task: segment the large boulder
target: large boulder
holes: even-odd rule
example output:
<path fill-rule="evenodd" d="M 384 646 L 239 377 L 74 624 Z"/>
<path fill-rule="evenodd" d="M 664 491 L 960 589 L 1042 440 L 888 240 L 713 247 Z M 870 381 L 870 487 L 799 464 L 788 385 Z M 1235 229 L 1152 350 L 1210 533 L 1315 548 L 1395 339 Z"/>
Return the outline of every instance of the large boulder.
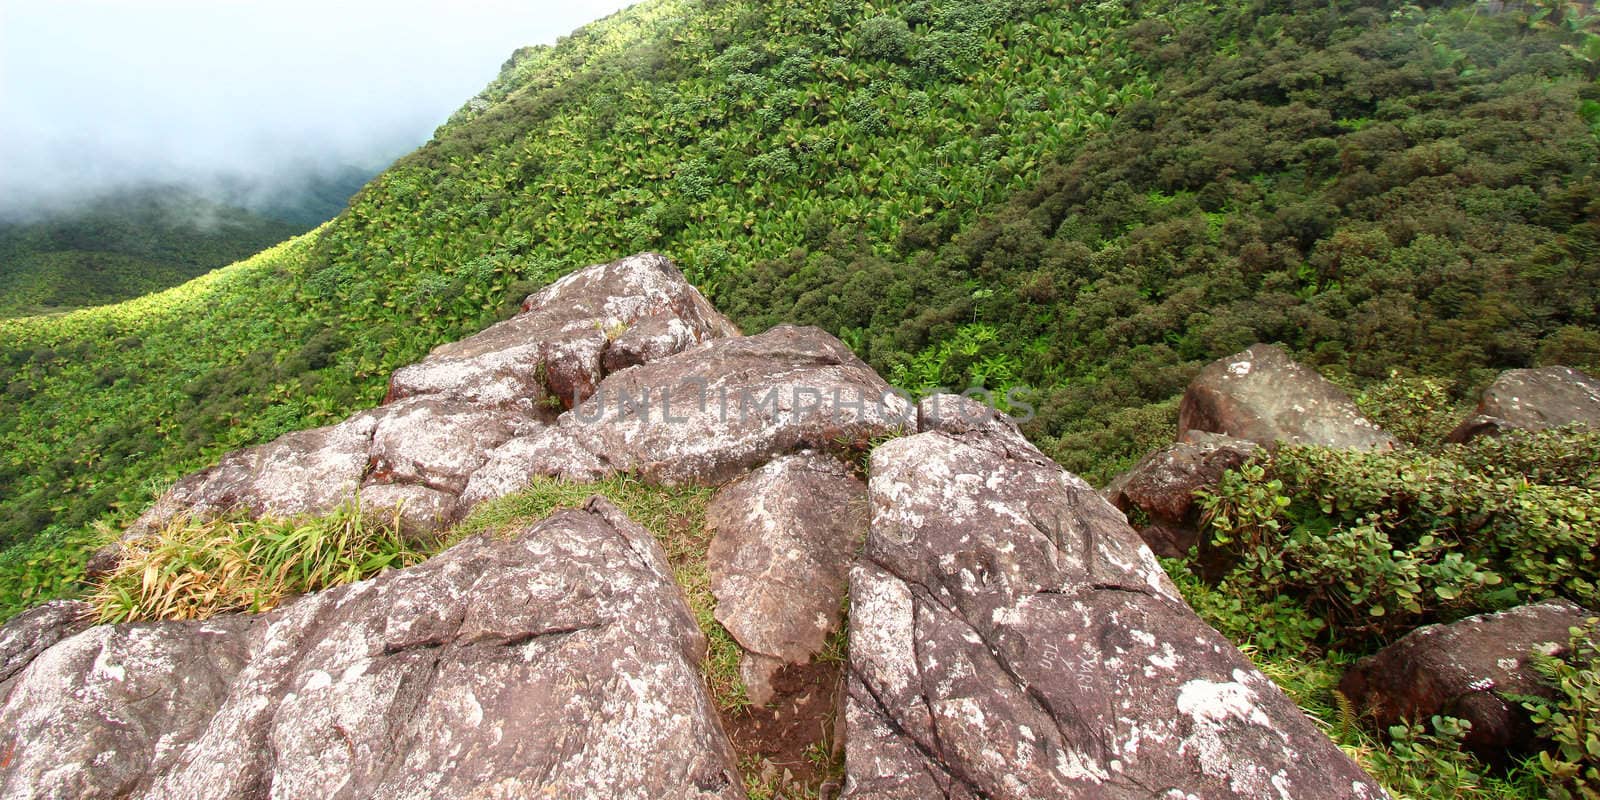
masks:
<path fill-rule="evenodd" d="M 229 615 L 202 622 L 128 624 L 90 628 L 37 653 L 15 677 L 0 713 L 0 733 L 8 754 L 0 769 L 0 794 L 9 797 L 303 797 L 356 798 L 509 797 L 742 798 L 733 753 L 697 671 L 705 645 L 656 540 L 602 499 L 502 538 L 471 539 L 421 565 L 306 597 L 263 616 Z M 20 619 L 0 632 L 0 645 L 25 623 Z"/>
<path fill-rule="evenodd" d="M 740 668 L 752 703 L 764 706 L 773 696 L 773 677 L 784 666 L 803 666 L 824 649 L 827 637 L 839 629 L 850 566 L 866 530 L 866 487 L 849 466 L 829 455 L 807 452 L 779 458 L 722 489 L 707 509 L 707 527 L 715 533 L 707 555 L 717 619 L 746 652 Z"/>
<path fill-rule="evenodd" d="M 1369 658 L 1361 660 L 1345 674 L 1338 689 L 1382 729 L 1406 719 L 1424 721 L 1437 714 L 1466 719 L 1472 726 L 1463 743 L 1486 761 L 1503 762 L 1508 754 L 1534 750 L 1536 730 L 1514 695 L 1551 697 L 1552 691 L 1532 668 L 1530 656 L 1536 651 L 1549 655 L 1563 654 L 1569 649 L 1570 628 L 1587 626 L 1591 613 L 1565 600 L 1554 600 L 1496 613 L 1471 617 L 1446 625 L 1432 625 L 1413 631 Z"/>
<path fill-rule="evenodd" d="M 1272 447 L 1282 443 L 1356 450 L 1388 450 L 1396 447 L 1396 440 L 1365 417 L 1345 393 L 1312 370 L 1293 361 L 1281 348 L 1259 343 L 1242 352 L 1217 361 L 1204 368 L 1188 386 L 1179 409 L 1180 440 L 1191 431 L 1218 433 Z"/>
<path fill-rule="evenodd" d="M 738 335 L 736 327 L 710 305 L 666 257 L 647 253 L 571 273 L 530 297 L 523 303 L 523 313 L 471 337 L 436 347 L 424 361 L 398 370 L 391 378 L 388 401 L 419 395 L 515 410 L 531 415 L 553 416 L 553 411 L 588 397 L 606 374 L 607 354 L 616 342 L 622 342 L 621 352 L 610 360 L 613 368 L 632 365 L 676 352 L 708 339 Z"/>
<path fill-rule="evenodd" d="M 685 352 L 607 376 L 590 399 L 560 418 L 559 425 L 590 452 L 605 458 L 612 468 L 662 483 L 718 485 L 781 455 L 804 449 L 825 449 L 907 430 L 916 426 L 916 409 L 836 338 L 814 327 L 779 326 L 757 336 L 717 339 Z"/>
<path fill-rule="evenodd" d="M 1448 441 L 1462 443 L 1482 435 L 1496 435 L 1509 431 L 1538 431 L 1580 423 L 1600 430 L 1600 382 L 1582 372 L 1563 366 L 1504 371 L 1484 392 L 1474 412 L 1448 435 Z"/>
<path fill-rule="evenodd" d="M 1198 541 L 1201 513 L 1195 499 L 1196 491 L 1216 488 L 1224 473 L 1245 463 L 1259 447 L 1253 442 L 1218 434 L 1190 431 L 1187 441 L 1181 441 L 1148 455 L 1130 470 L 1114 479 L 1103 493 L 1111 503 L 1125 513 L 1141 512 L 1149 521 L 1139 529 L 1140 536 L 1158 556 L 1176 558 L 1185 556 Z"/>
<path fill-rule="evenodd" d="M 487 459 L 489 453 L 515 436 L 540 426 L 525 417 L 495 409 L 423 397 L 404 400 L 387 407 L 373 434 L 367 483 L 372 484 L 415 484 L 457 496 L 464 490 L 470 478 Z"/>
<path fill-rule="evenodd" d="M 959 435 L 938 431 L 890 441 L 873 451 L 870 489 L 871 527 L 863 557 L 852 570 L 846 798 L 1379 798 L 1384 793 L 1244 656 L 1189 609 L 1122 515 L 1087 485 L 1042 457 L 1009 454 L 1007 442 L 980 431 Z"/>

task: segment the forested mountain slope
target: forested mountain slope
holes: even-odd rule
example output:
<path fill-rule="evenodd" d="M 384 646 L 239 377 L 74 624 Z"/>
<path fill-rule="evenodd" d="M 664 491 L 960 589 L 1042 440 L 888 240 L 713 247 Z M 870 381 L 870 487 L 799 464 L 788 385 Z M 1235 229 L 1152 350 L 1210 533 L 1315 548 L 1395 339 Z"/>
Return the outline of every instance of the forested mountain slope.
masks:
<path fill-rule="evenodd" d="M 212 200 L 180 187 L 160 186 L 124 191 L 98 198 L 81 207 L 52 213 L 40 220 L 0 222 L 0 317 L 67 310 L 116 302 L 178 285 L 213 269 L 240 260 L 317 224 L 297 224 Z"/>
<path fill-rule="evenodd" d="M 8 610 L 66 589 L 96 533 L 89 524 L 135 514 L 164 483 L 232 448 L 337 419 L 382 397 L 388 371 L 495 318 L 528 291 L 573 268 L 649 248 L 667 253 L 747 329 L 782 321 L 822 324 L 906 386 L 1032 385 L 1040 414 L 1028 433 L 1066 466 L 1099 480 L 1171 433 L 1173 398 L 1201 364 L 1259 339 L 1284 341 L 1326 371 L 1357 382 L 1410 368 L 1473 384 L 1494 369 L 1551 360 L 1592 367 L 1600 356 L 1597 322 L 1595 135 L 1583 113 L 1597 94 L 1586 63 L 1565 49 L 1582 34 L 1458 3 L 1426 10 L 1394 3 L 1149 3 L 812 1 L 782 4 L 653 0 L 588 27 L 554 47 L 522 51 L 424 147 L 370 183 L 339 218 L 315 232 L 177 289 L 105 309 L 0 323 L 5 413 L 0 424 L 0 536 L 6 545 L 0 601 Z"/>

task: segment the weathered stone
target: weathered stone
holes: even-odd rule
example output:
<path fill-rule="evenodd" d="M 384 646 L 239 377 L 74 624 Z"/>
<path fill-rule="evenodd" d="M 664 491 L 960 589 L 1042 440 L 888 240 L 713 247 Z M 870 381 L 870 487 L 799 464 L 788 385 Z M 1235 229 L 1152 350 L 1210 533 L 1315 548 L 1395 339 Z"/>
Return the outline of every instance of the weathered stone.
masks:
<path fill-rule="evenodd" d="M 166 796 L 151 791 L 152 779 L 178 765 L 188 743 L 201 736 L 249 656 L 248 618 L 226 617 L 204 622 L 180 622 L 92 627 L 38 654 L 14 680 L 0 712 L 0 751 L 7 755 L 0 770 L 0 797 L 110 798 Z M 205 796 L 229 796 L 224 791 Z"/>
<path fill-rule="evenodd" d="M 639 321 L 614 337 L 604 354 L 603 367 L 607 374 L 660 359 L 687 350 L 708 338 L 702 329 L 690 322 L 672 314 L 658 314 Z"/>
<path fill-rule="evenodd" d="M 649 320 L 647 327 L 674 333 L 673 345 L 681 349 L 711 338 L 738 335 L 735 326 L 713 308 L 665 257 L 648 253 L 573 272 L 525 300 L 522 314 L 468 338 L 436 347 L 424 361 L 398 370 L 391 378 L 388 401 L 419 395 L 513 409 L 529 415 L 552 415 L 552 408 L 568 407 L 592 393 L 605 374 L 605 355 L 614 337 L 625 336 L 630 327 Z M 667 354 L 671 350 L 658 340 L 639 344 L 628 351 L 630 358 L 645 359 Z"/>
<path fill-rule="evenodd" d="M 354 495 L 367 473 L 369 448 L 384 409 L 363 412 L 337 425 L 286 434 L 273 442 L 227 454 L 215 466 L 181 479 L 128 529 L 123 539 L 138 538 L 155 532 L 179 514 L 202 518 L 240 511 L 256 516 L 328 513 Z"/>
<path fill-rule="evenodd" d="M 426 543 L 436 533 L 448 527 L 458 519 L 458 498 L 454 495 L 422 485 L 392 484 L 372 484 L 362 488 L 359 500 L 363 513 L 385 520 L 398 515 L 400 532 L 411 542 Z"/>
<path fill-rule="evenodd" d="M 832 456 L 807 452 L 780 458 L 722 489 L 708 508 L 707 525 L 715 534 L 707 554 L 712 590 L 717 600 L 715 616 L 747 653 L 742 669 L 751 702 L 762 706 L 772 698 L 771 679 L 785 665 L 805 665 L 822 650 L 829 635 L 838 629 L 850 565 L 866 529 L 865 486 L 848 466 Z"/>
<path fill-rule="evenodd" d="M 1185 556 L 1198 540 L 1200 513 L 1194 495 L 1197 490 L 1215 488 L 1225 472 L 1241 465 L 1258 449 L 1256 443 L 1222 435 L 1190 430 L 1187 441 L 1179 442 L 1148 455 L 1129 471 L 1115 478 L 1103 493 L 1111 503 L 1126 514 L 1137 510 L 1150 518 L 1150 524 L 1140 529 L 1140 535 L 1158 556 L 1176 558 Z"/>
<path fill-rule="evenodd" d="M 522 416 L 491 409 L 429 398 L 415 398 L 388 406 L 373 435 L 369 483 L 393 483 L 418 484 L 456 495 L 464 490 L 470 477 L 486 460 L 490 451 L 535 425 Z"/>
<path fill-rule="evenodd" d="M 1600 382 L 1578 370 L 1560 366 L 1505 371 L 1484 391 L 1476 410 L 1447 437 L 1450 442 L 1462 443 L 1481 435 L 1494 435 L 1513 430 L 1538 431 L 1580 423 L 1600 430 Z"/>
<path fill-rule="evenodd" d="M 1012 419 L 991 406 L 970 397 L 951 394 L 936 394 L 923 398 L 918 405 L 918 432 L 940 431 L 956 435 L 981 434 L 994 443 L 1004 447 L 1009 457 L 1047 463 L 1047 457 L 1022 435 Z"/>
<path fill-rule="evenodd" d="M 822 449 L 838 443 L 888 434 L 915 425 L 915 409 L 837 339 L 817 328 L 781 326 L 756 336 L 714 340 L 686 352 L 610 375 L 588 401 L 560 418 L 559 425 L 592 453 L 600 454 L 618 471 L 634 471 L 649 480 L 672 484 L 695 483 L 716 486 L 777 456 L 807 448 Z"/>
<path fill-rule="evenodd" d="M 528 435 L 512 439 L 489 453 L 486 463 L 474 473 L 461 497 L 463 510 L 514 493 L 526 487 L 532 478 L 538 476 L 558 478 L 576 482 L 593 482 L 612 473 L 605 460 L 584 448 L 569 432 L 557 427 L 546 427 Z"/>
<path fill-rule="evenodd" d="M 225 616 L 203 623 L 157 623 L 93 627 L 42 652 L 16 677 L 0 720 L 8 755 L 0 777 L 3 796 L 187 798 L 236 797 L 495 797 L 742 798 L 732 751 L 697 671 L 705 645 L 656 540 L 600 498 L 582 509 L 562 512 L 507 539 L 476 538 L 418 566 L 302 598 L 264 616 Z"/>
<path fill-rule="evenodd" d="M 932 432 L 888 442 L 874 450 L 870 485 L 871 529 L 863 558 L 852 571 L 846 798 L 1133 798 L 1166 797 L 1379 798 L 1384 793 L 1230 643 L 1195 617 L 1118 511 L 1080 480 L 1048 462 L 1009 456 L 1006 443 L 981 433 L 961 435 Z"/>
<path fill-rule="evenodd" d="M 1259 343 L 1238 354 L 1213 362 L 1201 371 L 1186 390 L 1179 409 L 1180 440 L 1190 431 L 1221 433 L 1270 447 L 1282 443 L 1360 450 L 1386 450 L 1395 448 L 1397 440 L 1364 417 L 1345 393 L 1313 371 L 1293 361 L 1281 348 Z"/>
<path fill-rule="evenodd" d="M 82 601 L 57 600 L 29 609 L 11 618 L 0 629 L 0 702 L 5 697 L 7 682 L 32 661 L 36 656 L 56 643 L 89 627 L 93 618 L 93 608 Z"/>
<path fill-rule="evenodd" d="M 1551 656 L 1568 651 L 1570 628 L 1586 626 L 1591 613 L 1565 600 L 1553 600 L 1494 614 L 1478 615 L 1449 624 L 1421 627 L 1349 669 L 1338 689 L 1383 730 L 1403 719 L 1426 720 L 1435 715 L 1449 715 L 1472 722 L 1463 744 L 1488 761 L 1501 762 L 1509 754 L 1533 751 L 1535 730 L 1526 712 L 1510 695 L 1551 696 L 1551 690 L 1530 666 L 1530 654 L 1537 650 Z"/>

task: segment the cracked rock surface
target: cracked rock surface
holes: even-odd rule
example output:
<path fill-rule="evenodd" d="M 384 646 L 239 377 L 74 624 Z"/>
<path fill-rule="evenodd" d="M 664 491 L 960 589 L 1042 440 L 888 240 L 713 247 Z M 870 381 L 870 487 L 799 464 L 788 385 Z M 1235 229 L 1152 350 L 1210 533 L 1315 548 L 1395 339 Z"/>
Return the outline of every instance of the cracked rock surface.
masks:
<path fill-rule="evenodd" d="M 1379 798 L 1384 793 L 1226 640 L 1195 617 L 1121 515 L 1090 487 L 1036 453 L 1018 452 L 1006 438 L 978 430 L 967 433 L 930 432 L 886 443 L 873 452 L 870 485 L 871 527 L 863 559 L 852 569 L 845 798 Z"/>
<path fill-rule="evenodd" d="M 472 539 L 421 565 L 305 597 L 267 615 L 228 615 L 197 623 L 150 623 L 90 627 L 15 665 L 14 634 L 39 622 L 19 618 L 0 631 L 0 646 L 14 672 L 0 716 L 0 749 L 10 754 L 0 770 L 0 797 L 277 798 L 591 797 L 626 798 L 742 798 L 733 754 L 696 667 L 706 647 L 655 539 L 599 498 L 502 539 Z"/>
<path fill-rule="evenodd" d="M 866 528 L 865 486 L 848 465 L 831 456 L 809 451 L 777 459 L 719 491 L 707 511 L 708 525 L 715 533 L 707 554 L 712 590 L 717 600 L 715 616 L 746 652 L 741 668 L 751 702 L 764 706 L 773 696 L 772 677 L 784 665 L 805 665 L 824 648 L 828 636 L 839 629 L 849 569 Z"/>

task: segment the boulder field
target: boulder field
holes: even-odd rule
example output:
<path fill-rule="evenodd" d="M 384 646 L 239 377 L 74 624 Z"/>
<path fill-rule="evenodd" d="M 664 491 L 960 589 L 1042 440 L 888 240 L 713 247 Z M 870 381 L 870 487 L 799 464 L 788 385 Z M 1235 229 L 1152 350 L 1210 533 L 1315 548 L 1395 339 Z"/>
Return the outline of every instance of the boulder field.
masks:
<path fill-rule="evenodd" d="M 1385 793 L 1244 656 L 1189 609 L 1121 511 L 1032 446 L 1003 415 L 962 397 L 934 396 L 914 405 L 823 330 L 787 327 L 743 337 L 663 257 L 647 254 L 575 272 L 528 299 L 521 314 L 396 372 L 385 404 L 327 428 L 288 434 L 177 482 L 125 534 L 147 537 L 178 516 L 323 514 L 359 491 L 364 506 L 400 508 L 413 536 L 426 538 L 541 475 L 582 482 L 621 472 L 651 483 L 717 486 L 706 519 L 714 537 L 706 556 L 718 620 L 743 650 L 742 673 L 756 701 L 786 702 L 774 679 L 818 660 L 842 636 L 842 708 L 830 737 L 844 745 L 843 798 L 1381 798 Z M 746 796 L 735 746 L 699 672 L 707 644 L 657 540 L 601 497 L 495 536 L 468 539 L 421 564 L 296 599 L 263 615 L 89 626 L 86 605 L 61 601 L 22 614 L 0 629 L 0 797 L 483 798 L 733 798 Z M 1193 427 L 1253 440 L 1327 434 L 1305 409 L 1349 410 L 1320 388 L 1309 405 L 1256 412 L 1216 391 L 1185 404 Z M 1217 380 L 1243 397 L 1269 396 L 1250 382 L 1272 355 L 1256 353 L 1247 370 L 1225 364 Z M 1390 447 L 1383 432 L 1347 419 L 1359 446 Z M 1159 508 L 1181 522 L 1191 510 L 1176 500 Z M 1222 462 L 1200 455 L 1192 472 L 1210 474 Z M 120 557 L 115 545 L 96 557 L 104 566 Z"/>

